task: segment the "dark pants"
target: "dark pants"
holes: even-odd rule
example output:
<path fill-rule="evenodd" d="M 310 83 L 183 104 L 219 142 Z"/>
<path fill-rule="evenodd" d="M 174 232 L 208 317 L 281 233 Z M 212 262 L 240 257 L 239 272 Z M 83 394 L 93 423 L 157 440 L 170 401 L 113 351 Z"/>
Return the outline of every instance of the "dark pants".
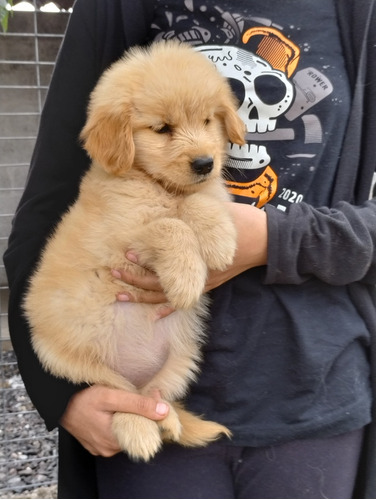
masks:
<path fill-rule="evenodd" d="M 231 446 L 221 441 L 200 449 L 188 449 L 175 445 L 165 445 L 163 450 L 149 463 L 135 463 L 129 460 L 125 454 L 119 454 L 111 458 L 98 457 L 96 461 L 99 492 L 101 498 L 145 499 L 248 498 L 300 499 L 311 498 L 351 498 L 353 490 L 362 441 L 363 429 L 331 438 L 299 440 L 276 446 L 256 448 Z"/>

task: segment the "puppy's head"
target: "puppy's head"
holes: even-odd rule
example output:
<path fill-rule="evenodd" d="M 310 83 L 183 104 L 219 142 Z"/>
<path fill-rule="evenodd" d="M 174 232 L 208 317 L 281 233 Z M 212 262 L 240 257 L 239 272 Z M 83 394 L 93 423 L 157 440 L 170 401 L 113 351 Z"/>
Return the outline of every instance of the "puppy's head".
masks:
<path fill-rule="evenodd" d="M 105 72 L 91 96 L 87 122 L 81 134 L 85 147 L 92 159 L 96 160 L 109 173 L 122 176 L 132 167 L 140 168 L 165 185 L 178 190 L 193 191 L 208 179 L 220 176 L 227 141 L 244 145 L 245 126 L 236 113 L 237 104 L 227 81 L 205 57 L 187 45 L 174 42 L 155 43 L 148 49 L 134 49 Z"/>

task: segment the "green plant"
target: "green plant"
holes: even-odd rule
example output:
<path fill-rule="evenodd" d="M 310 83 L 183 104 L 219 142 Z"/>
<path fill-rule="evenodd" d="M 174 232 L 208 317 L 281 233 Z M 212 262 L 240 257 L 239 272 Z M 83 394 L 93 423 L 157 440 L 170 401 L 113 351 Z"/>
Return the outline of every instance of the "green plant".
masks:
<path fill-rule="evenodd" d="M 13 4 L 13 0 L 0 0 L 0 23 L 4 32 L 6 32 L 8 28 L 8 22 L 9 16 L 11 12 L 12 11 L 8 10 L 7 5 L 12 6 Z"/>

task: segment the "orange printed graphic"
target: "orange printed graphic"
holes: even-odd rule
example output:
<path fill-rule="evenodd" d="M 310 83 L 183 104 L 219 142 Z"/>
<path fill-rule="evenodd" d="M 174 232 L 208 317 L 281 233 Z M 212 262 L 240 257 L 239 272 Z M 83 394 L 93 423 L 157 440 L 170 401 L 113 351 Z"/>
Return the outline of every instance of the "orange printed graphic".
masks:
<path fill-rule="evenodd" d="M 234 195 L 250 198 L 256 200 L 256 205 L 259 209 L 273 198 L 277 190 L 278 178 L 276 174 L 269 165 L 258 178 L 251 182 L 245 183 L 226 181 L 227 188 L 230 193 Z"/>
<path fill-rule="evenodd" d="M 242 40 L 245 45 L 253 36 L 262 36 L 257 49 L 256 54 L 266 60 L 273 68 L 284 72 L 289 77 L 292 75 L 296 68 L 299 61 L 300 53 L 300 48 L 287 38 L 276 29 L 269 27 L 257 27 L 248 29 L 243 35 Z"/>

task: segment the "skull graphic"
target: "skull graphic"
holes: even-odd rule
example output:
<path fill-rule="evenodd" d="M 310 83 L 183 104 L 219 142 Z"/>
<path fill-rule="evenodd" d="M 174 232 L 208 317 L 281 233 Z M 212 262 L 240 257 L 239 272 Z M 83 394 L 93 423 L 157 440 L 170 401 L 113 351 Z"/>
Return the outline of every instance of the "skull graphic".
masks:
<path fill-rule="evenodd" d="M 292 104 L 294 97 L 294 87 L 284 72 L 271 66 L 269 62 L 257 55 L 240 48 L 229 46 L 203 46 L 198 49 L 211 60 L 222 74 L 228 78 L 240 97 L 240 106 L 238 111 L 246 126 L 247 132 L 252 134 L 256 133 L 260 134 L 275 131 L 277 118 L 286 112 Z M 259 168 L 269 159 L 264 147 L 247 144 L 241 147 L 229 147 L 229 157 L 239 162 L 246 161 L 242 168 Z"/>

